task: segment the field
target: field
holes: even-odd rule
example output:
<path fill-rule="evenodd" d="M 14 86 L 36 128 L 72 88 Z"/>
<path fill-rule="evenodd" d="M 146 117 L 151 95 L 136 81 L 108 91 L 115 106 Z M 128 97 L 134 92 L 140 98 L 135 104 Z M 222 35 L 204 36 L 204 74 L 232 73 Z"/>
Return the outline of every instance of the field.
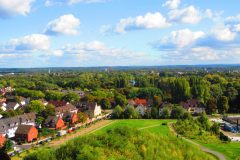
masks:
<path fill-rule="evenodd" d="M 87 134 L 93 134 L 97 135 L 107 131 L 107 130 L 125 126 L 127 126 L 131 128 L 135 128 L 139 130 L 148 131 L 155 134 L 156 135 L 167 136 L 169 133 L 169 129 L 167 123 L 170 122 L 175 122 L 175 120 L 113 120 L 111 123 L 105 126 L 99 127 L 99 129 L 94 130 Z M 19 158 L 19 156 L 16 156 L 12 159 L 14 160 L 18 160 L 23 159 L 20 157 L 25 157 L 24 156 L 29 154 L 29 152 L 23 152 Z M 30 154 L 32 152 L 40 151 L 38 150 L 42 148 L 46 148 L 45 147 L 41 147 L 41 148 L 34 150 L 30 150 Z M 215 159 L 215 157 L 211 157 L 214 159 Z"/>
<path fill-rule="evenodd" d="M 126 126 L 133 128 L 136 128 L 140 130 L 147 130 L 152 133 L 157 134 L 165 135 L 169 134 L 169 129 L 166 123 L 171 122 L 175 122 L 175 120 L 114 120 L 113 123 L 105 127 L 104 127 L 97 131 L 93 132 L 95 134 L 102 133 L 100 132 L 105 132 L 107 130 L 115 127 Z"/>
<path fill-rule="evenodd" d="M 228 160 L 239 160 L 240 158 L 240 143 L 236 142 L 232 142 L 230 143 L 226 143 L 228 144 L 222 143 L 211 143 L 205 144 L 201 143 L 202 145 L 215 151 L 217 151 L 224 154 Z"/>

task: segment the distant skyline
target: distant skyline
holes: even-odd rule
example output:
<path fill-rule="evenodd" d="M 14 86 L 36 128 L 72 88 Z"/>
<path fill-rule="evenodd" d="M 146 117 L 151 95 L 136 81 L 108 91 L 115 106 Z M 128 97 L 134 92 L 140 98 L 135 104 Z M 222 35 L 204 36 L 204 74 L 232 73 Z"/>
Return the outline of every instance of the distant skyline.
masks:
<path fill-rule="evenodd" d="M 60 67 L 80 67 L 103 66 L 147 66 L 180 65 L 215 64 L 240 64 L 240 9 L 239 0 L 168 0 L 60 0 L 0 0 L 0 68 L 5 68 Z"/>

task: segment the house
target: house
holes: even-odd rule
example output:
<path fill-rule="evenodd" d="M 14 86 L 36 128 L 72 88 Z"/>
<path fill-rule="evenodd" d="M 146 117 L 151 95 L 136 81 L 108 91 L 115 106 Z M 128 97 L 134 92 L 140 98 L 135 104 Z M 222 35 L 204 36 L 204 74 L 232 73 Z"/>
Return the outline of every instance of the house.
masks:
<path fill-rule="evenodd" d="M 203 103 L 199 100 L 195 99 L 191 99 L 185 102 L 180 102 L 180 105 L 187 111 L 193 114 L 197 114 L 205 112 L 205 109 Z"/>
<path fill-rule="evenodd" d="M 4 102 L 0 102 L 0 108 L 4 111 L 8 110 L 7 109 L 6 106 L 7 108 L 7 104 Z"/>
<path fill-rule="evenodd" d="M 66 128 L 65 123 L 61 117 L 53 116 L 48 116 L 44 123 L 44 127 L 45 126 L 49 128 L 53 128 L 56 129 L 56 130 L 65 128 L 65 126 Z"/>
<path fill-rule="evenodd" d="M 92 117 L 96 117 L 100 115 L 101 115 L 102 111 L 101 106 L 94 102 L 84 102 L 82 103 L 78 103 L 77 105 L 77 109 L 78 107 L 79 111 L 86 113 L 90 116 Z"/>
<path fill-rule="evenodd" d="M 140 99 L 138 98 L 134 100 L 130 99 L 128 102 L 128 107 L 130 106 L 134 106 L 136 111 L 142 116 L 144 116 L 147 110 L 150 110 L 150 107 L 148 107 L 148 104 L 146 99 Z"/>
<path fill-rule="evenodd" d="M 0 119 L 0 134 L 8 138 L 11 138 L 15 136 L 15 133 L 19 125 L 31 125 L 35 126 L 36 113 L 28 113 L 26 114 L 20 115 L 13 117 L 8 118 Z"/>
<path fill-rule="evenodd" d="M 20 97 L 22 96 L 18 97 L 19 98 L 19 102 L 21 106 L 25 106 L 29 104 L 30 100 L 30 98 Z"/>
<path fill-rule="evenodd" d="M 1 133 L 0 136 L 0 148 L 3 147 L 4 143 L 5 143 L 6 139 Z"/>
<path fill-rule="evenodd" d="M 73 112 L 74 113 L 67 112 L 65 114 L 64 112 L 63 118 L 65 122 L 69 122 L 70 124 L 74 124 L 78 122 L 78 117 L 77 113 Z"/>
<path fill-rule="evenodd" d="M 6 109 L 9 110 L 15 110 L 19 108 L 20 106 L 20 104 L 16 102 L 10 102 L 8 103 L 7 104 Z"/>
<path fill-rule="evenodd" d="M 70 103 L 68 103 L 62 106 L 56 107 L 55 110 L 57 116 L 63 117 L 64 113 L 68 113 L 66 112 L 73 113 L 77 113 L 78 111 L 78 110 L 75 106 Z"/>
<path fill-rule="evenodd" d="M 0 103 L 5 103 L 7 101 L 6 98 L 0 98 Z"/>
<path fill-rule="evenodd" d="M 25 142 L 25 141 L 29 143 L 29 142 L 33 142 L 32 141 L 37 139 L 38 135 L 38 131 L 34 126 L 30 125 L 19 125 L 15 133 L 15 140 L 18 142 Z"/>

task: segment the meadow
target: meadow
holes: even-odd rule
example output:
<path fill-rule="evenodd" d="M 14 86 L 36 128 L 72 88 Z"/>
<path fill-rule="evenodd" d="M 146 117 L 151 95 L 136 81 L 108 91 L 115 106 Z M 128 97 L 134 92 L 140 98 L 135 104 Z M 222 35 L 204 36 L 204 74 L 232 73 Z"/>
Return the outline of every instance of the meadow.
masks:
<path fill-rule="evenodd" d="M 177 159 L 181 160 L 182 159 L 186 160 L 195 159 L 213 160 L 217 158 L 203 152 L 197 147 L 193 146 L 181 139 L 176 137 L 170 133 L 167 124 L 169 122 L 176 122 L 173 120 L 115 120 L 109 125 L 84 136 L 79 137 L 69 141 L 65 144 L 55 149 L 38 149 L 37 152 L 33 152 L 23 159 L 26 160 L 42 160 L 49 159 L 53 160 L 60 159 L 76 159 L 80 160 L 82 159 L 86 160 L 105 159 L 125 160 L 126 159 L 141 160 L 150 159 Z"/>

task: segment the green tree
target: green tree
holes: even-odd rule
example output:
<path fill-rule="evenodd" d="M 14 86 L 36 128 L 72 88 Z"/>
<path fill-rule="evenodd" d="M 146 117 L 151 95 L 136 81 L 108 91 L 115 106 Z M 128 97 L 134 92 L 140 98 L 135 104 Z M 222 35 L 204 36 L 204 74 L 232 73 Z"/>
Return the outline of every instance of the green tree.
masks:
<path fill-rule="evenodd" d="M 41 113 L 45 108 L 44 104 L 39 100 L 34 100 L 29 103 L 29 104 L 26 108 L 26 112 L 29 112 L 27 113 L 32 112 Z"/>
<path fill-rule="evenodd" d="M 47 92 L 46 93 L 46 98 L 45 96 L 46 100 L 61 100 L 63 98 L 64 94 L 61 92 L 53 91 L 49 91 Z"/>
<path fill-rule="evenodd" d="M 71 103 L 78 102 L 80 100 L 80 96 L 76 93 L 72 92 L 70 92 L 66 94 L 63 98 L 64 101 L 71 102 Z"/>
<path fill-rule="evenodd" d="M 222 114 L 223 114 L 227 113 L 229 108 L 228 99 L 226 96 L 221 96 L 219 99 L 217 104 L 218 104 L 217 108 L 218 106 L 218 112 Z"/>
<path fill-rule="evenodd" d="M 185 111 L 184 110 L 181 106 L 176 106 L 172 109 L 171 114 L 171 118 L 175 118 L 178 119 L 182 118 Z"/>
<path fill-rule="evenodd" d="M 47 104 L 45 108 L 42 112 L 41 115 L 45 118 L 47 118 L 49 116 L 55 116 L 56 115 L 55 106 L 51 104 Z"/>
<path fill-rule="evenodd" d="M 111 108 L 111 104 L 109 100 L 110 99 L 104 98 L 100 100 L 100 104 L 103 109 L 110 109 Z"/>
<path fill-rule="evenodd" d="M 114 109 L 113 112 L 113 116 L 116 118 L 121 118 L 124 111 L 123 110 L 121 106 L 117 105 Z"/>
<path fill-rule="evenodd" d="M 151 116 L 152 118 L 157 119 L 159 116 L 158 108 L 156 107 L 152 107 L 151 112 Z"/>
<path fill-rule="evenodd" d="M 211 114 L 216 113 L 217 109 L 217 104 L 216 99 L 212 98 L 208 100 L 206 106 L 206 112 L 207 114 Z"/>
<path fill-rule="evenodd" d="M 135 119 L 139 117 L 139 113 L 137 112 L 136 111 L 134 107 L 133 106 L 129 106 L 129 108 L 128 106 L 124 112 L 124 117 L 130 119 Z"/>
<path fill-rule="evenodd" d="M 169 108 L 165 107 L 165 109 L 164 107 L 160 114 L 160 118 L 165 119 L 171 118 L 170 117 L 170 113 L 171 115 Z"/>

